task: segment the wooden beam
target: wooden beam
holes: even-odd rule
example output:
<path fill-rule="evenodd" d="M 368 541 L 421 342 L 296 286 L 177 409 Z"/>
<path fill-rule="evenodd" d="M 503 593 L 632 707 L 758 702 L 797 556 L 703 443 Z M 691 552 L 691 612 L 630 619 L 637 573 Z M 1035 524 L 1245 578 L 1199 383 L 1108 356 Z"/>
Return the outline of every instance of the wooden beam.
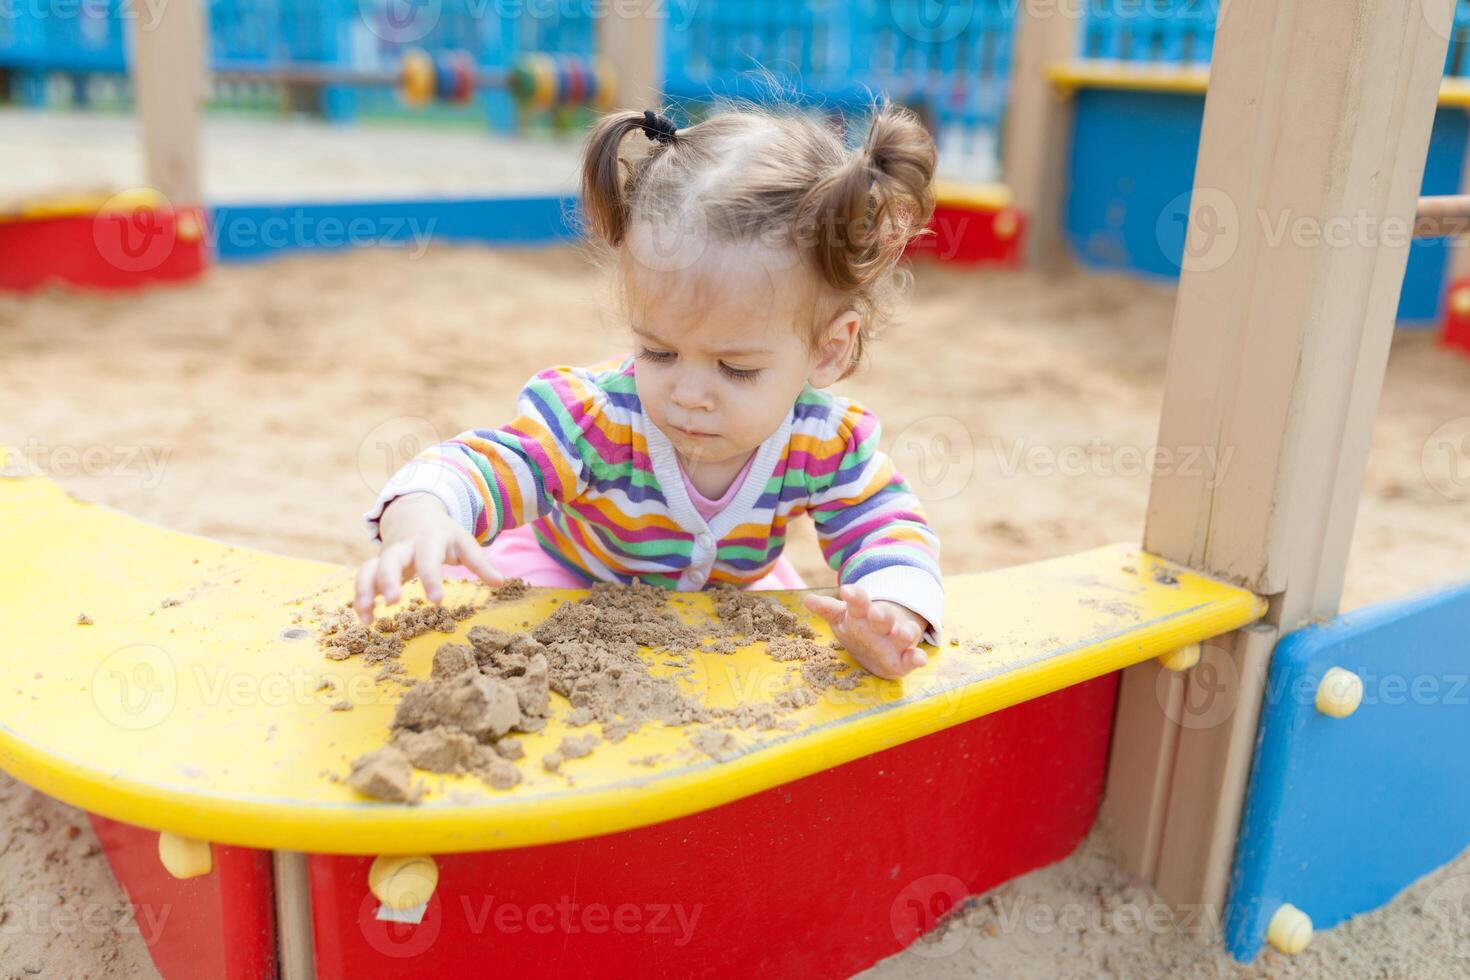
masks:
<path fill-rule="evenodd" d="M 1260 622 L 1205 645 L 1201 662 L 1187 673 L 1187 687 L 1176 714 L 1165 713 L 1177 732 L 1153 879 L 1161 895 L 1177 903 L 1198 906 L 1197 931 L 1210 939 L 1219 939 L 1241 809 L 1235 801 L 1244 801 L 1270 656 L 1280 634 L 1274 626 Z"/>
<path fill-rule="evenodd" d="M 631 2 L 610 5 L 597 21 L 597 48 L 599 55 L 610 67 L 614 82 L 614 92 L 611 109 L 659 109 L 663 103 L 663 37 L 670 5 L 652 0 L 635 0 Z"/>
<path fill-rule="evenodd" d="M 1013 41 L 1012 70 L 1002 142 L 1002 176 L 1012 190 L 1017 208 L 1027 217 L 1026 260 L 1040 267 L 1053 268 L 1065 264 L 1067 256 L 1062 229 L 1073 116 L 1072 99 L 1048 78 L 1047 66 L 1069 59 L 1075 54 L 1080 23 L 1067 6 L 1048 0 L 1021 0 Z"/>
<path fill-rule="evenodd" d="M 280 980 L 309 980 L 315 976 L 310 887 L 306 854 L 298 851 L 272 851 L 273 885 L 275 900 L 278 963 L 277 972 Z"/>
<path fill-rule="evenodd" d="M 178 208 L 202 204 L 200 146 L 201 116 L 207 94 L 206 21 L 200 0 L 172 0 L 153 18 L 132 17 L 130 69 L 142 138 L 147 182 Z"/>
<path fill-rule="evenodd" d="M 1230 579 L 1272 600 L 1269 621 L 1281 634 L 1336 611 L 1409 243 L 1447 45 L 1449 5 L 1411 0 L 1371 0 L 1346 6 L 1333 0 L 1234 0 L 1216 38 L 1167 373 L 1159 446 L 1176 461 L 1153 477 L 1144 538 L 1146 550 Z M 1149 849 L 1164 841 L 1153 876 L 1169 900 L 1187 905 L 1214 893 L 1228 859 L 1216 837 L 1239 812 L 1244 782 L 1218 768 L 1184 781 L 1179 758 L 1173 758 L 1163 827 L 1112 819 L 1117 846 L 1130 868 L 1146 868 Z M 1180 745 L 1192 759 L 1239 760 L 1245 734 L 1231 723 L 1174 736 L 1159 704 L 1122 703 L 1118 733 L 1142 732 L 1113 751 L 1153 770 Z M 1235 710 L 1257 712 L 1263 687 L 1255 675 L 1242 678 Z M 1193 827 L 1176 824 L 1171 814 L 1212 815 Z M 1136 812 L 1158 813 L 1152 802 Z"/>

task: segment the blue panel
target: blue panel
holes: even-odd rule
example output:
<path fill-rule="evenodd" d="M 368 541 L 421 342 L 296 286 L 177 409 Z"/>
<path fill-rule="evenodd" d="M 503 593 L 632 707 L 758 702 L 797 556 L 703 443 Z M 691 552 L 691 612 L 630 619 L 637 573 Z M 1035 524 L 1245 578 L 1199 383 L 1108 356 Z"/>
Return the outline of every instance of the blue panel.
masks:
<path fill-rule="evenodd" d="M 1203 113 L 1203 96 L 1194 95 L 1088 89 L 1077 92 L 1074 130 L 1064 222 L 1068 239 L 1082 264 L 1096 268 L 1131 271 L 1170 279 L 1178 276 Z M 1447 246 L 1443 240 L 1425 240 L 1412 245 L 1398 312 L 1400 321 L 1427 325 L 1435 321 L 1443 293 Z M 1470 124 L 1462 109 L 1444 109 L 1436 113 L 1422 187 L 1423 194 L 1458 194 Z"/>
<path fill-rule="evenodd" d="M 1187 213 L 1202 119 L 1202 96 L 1088 89 L 1077 92 L 1065 225 L 1072 245 L 1083 264 L 1099 268 L 1127 270 L 1168 278 L 1177 277 L 1183 239 L 1182 226 L 1169 215 Z"/>
<path fill-rule="evenodd" d="M 418 253 L 429 243 L 460 242 L 519 246 L 562 243 L 579 235 L 578 203 L 574 197 L 483 198 L 479 199 L 437 199 L 413 201 L 238 205 L 214 207 L 210 231 L 215 257 L 223 263 L 245 261 L 292 252 L 329 251 L 352 247 L 375 246 L 403 247 Z"/>
<path fill-rule="evenodd" d="M 1470 841 L 1470 617 L 1470 583 L 1449 590 L 1359 610 L 1285 637 L 1274 654 L 1235 862 L 1226 921 L 1228 950 L 1239 960 L 1251 960 L 1262 944 L 1271 914 L 1285 901 L 1304 910 L 1321 929 L 1384 904 L 1412 882 L 1454 858 Z M 1315 710 L 1315 690 L 1326 669 L 1336 666 L 1355 672 L 1365 681 L 1362 707 L 1345 719 L 1333 719 Z"/>

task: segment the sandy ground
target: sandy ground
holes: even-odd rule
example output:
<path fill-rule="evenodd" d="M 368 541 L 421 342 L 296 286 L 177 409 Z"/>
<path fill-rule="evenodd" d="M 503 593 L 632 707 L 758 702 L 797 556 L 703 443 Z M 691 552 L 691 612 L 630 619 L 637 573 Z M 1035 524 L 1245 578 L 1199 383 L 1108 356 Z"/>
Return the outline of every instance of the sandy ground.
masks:
<path fill-rule="evenodd" d="M 422 258 L 382 250 L 215 269 L 200 283 L 124 297 L 49 293 L 0 300 L 0 437 L 79 495 L 171 527 L 304 557 L 354 563 L 370 553 L 359 517 L 390 470 L 427 440 L 508 419 L 517 387 L 536 370 L 557 362 L 585 363 L 624 350 L 597 273 L 573 250 L 528 253 L 432 248 Z M 884 442 L 912 480 L 942 538 L 946 572 L 989 569 L 1139 537 L 1149 482 L 1136 460 L 1154 441 L 1172 304 L 1171 290 L 1131 281 L 1076 275 L 1049 282 L 1034 275 L 922 267 L 911 321 L 880 342 L 871 369 L 839 385 L 885 419 Z M 1248 972 L 1172 929 L 1142 935 L 1105 923 L 1076 930 L 1014 929 L 1006 911 L 1026 904 L 1104 910 L 1153 902 L 1147 889 L 1122 877 L 1095 838 L 1068 860 L 1012 883 L 973 905 L 935 943 L 878 965 L 879 976 L 1153 976 L 1463 976 L 1464 953 L 1424 910 L 1422 885 L 1385 909 L 1319 938 L 1291 964 L 1269 954 Z M 1402 334 L 1395 341 L 1347 577 L 1348 608 L 1463 577 L 1470 571 L 1470 487 L 1442 452 L 1469 416 L 1470 362 L 1436 350 L 1426 335 Z M 150 967 L 80 815 L 0 777 L 0 975 L 148 976 Z M 787 552 L 814 585 L 832 582 L 805 522 Z M 96 910 L 79 926 L 60 910 Z M 1464 857 L 1441 875 L 1470 873 Z"/>

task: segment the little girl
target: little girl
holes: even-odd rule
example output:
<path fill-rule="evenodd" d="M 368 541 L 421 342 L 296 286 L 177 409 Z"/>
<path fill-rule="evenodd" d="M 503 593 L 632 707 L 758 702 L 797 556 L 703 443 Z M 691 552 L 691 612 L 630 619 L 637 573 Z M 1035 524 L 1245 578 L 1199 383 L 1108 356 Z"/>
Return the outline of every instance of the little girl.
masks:
<path fill-rule="evenodd" d="M 628 357 L 585 367 L 554 366 L 531 377 L 518 396 L 519 416 L 501 428 L 469 430 L 420 454 L 394 476 L 365 518 L 381 549 L 357 574 L 355 608 L 369 622 L 377 595 L 396 603 L 403 580 L 417 573 L 431 602 L 441 602 L 446 563 L 459 564 L 492 586 L 516 575 L 535 585 L 584 588 L 597 581 L 640 581 L 673 590 L 698 590 L 717 582 L 758 589 L 806 587 L 782 554 L 789 521 L 806 513 L 814 520 L 825 559 L 839 574 L 838 598 L 809 593 L 804 600 L 860 664 L 881 677 L 899 678 L 928 661 L 918 642 L 937 643 L 943 604 L 937 540 L 907 483 L 879 447 L 879 421 L 861 405 L 824 389 L 852 373 L 905 281 L 896 263 L 931 215 L 935 145 L 910 113 L 886 107 L 875 114 L 862 147 L 849 151 L 820 121 L 748 108 L 726 111 L 684 129 L 653 111 L 605 115 L 590 134 L 583 165 L 582 204 L 593 239 L 610 247 L 636 349 Z M 647 136 L 648 153 L 625 160 L 623 142 L 632 133 Z"/>

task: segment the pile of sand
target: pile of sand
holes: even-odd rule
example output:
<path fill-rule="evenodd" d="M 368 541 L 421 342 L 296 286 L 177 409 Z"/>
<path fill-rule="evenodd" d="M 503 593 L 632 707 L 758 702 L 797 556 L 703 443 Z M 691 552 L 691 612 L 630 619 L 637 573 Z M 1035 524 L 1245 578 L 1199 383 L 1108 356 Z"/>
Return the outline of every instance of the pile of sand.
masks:
<path fill-rule="evenodd" d="M 552 714 L 552 691 L 564 699 L 569 727 L 599 725 L 601 734 L 570 735 L 539 761 L 547 772 L 558 773 L 564 760 L 588 756 L 602 741 L 619 742 L 648 723 L 702 727 L 689 733 L 690 745 L 719 761 L 732 757 L 739 747 L 729 730 L 794 728 L 790 714 L 815 703 L 824 689 L 852 689 L 863 671 L 839 656 L 840 644 L 819 644 L 811 627 L 789 608 L 760 594 L 722 586 L 715 597 L 715 615 L 692 624 L 682 620 L 669 603 L 669 592 L 643 583 L 597 583 L 585 599 L 564 603 L 531 629 L 512 633 L 481 625 L 468 630 L 466 644 L 449 642 L 437 647 L 428 679 L 406 678 L 398 661 L 407 640 L 433 630 L 450 634 L 479 607 L 469 603 L 440 608 L 416 598 L 406 609 L 363 626 L 346 607 L 328 617 L 317 638 L 326 658 L 340 660 L 355 657 L 386 665 L 377 678 L 409 687 L 397 705 L 387 743 L 353 761 L 347 783 L 367 797 L 414 804 L 422 798 L 423 783 L 414 781 L 414 771 L 475 775 L 497 790 L 520 784 L 525 750 L 517 735 L 541 731 Z M 698 657 L 727 655 L 747 643 L 764 643 L 771 660 L 791 665 L 799 681 L 768 701 L 713 709 L 684 693 L 677 680 Z M 686 670 L 658 676 L 649 668 L 656 661 Z"/>

